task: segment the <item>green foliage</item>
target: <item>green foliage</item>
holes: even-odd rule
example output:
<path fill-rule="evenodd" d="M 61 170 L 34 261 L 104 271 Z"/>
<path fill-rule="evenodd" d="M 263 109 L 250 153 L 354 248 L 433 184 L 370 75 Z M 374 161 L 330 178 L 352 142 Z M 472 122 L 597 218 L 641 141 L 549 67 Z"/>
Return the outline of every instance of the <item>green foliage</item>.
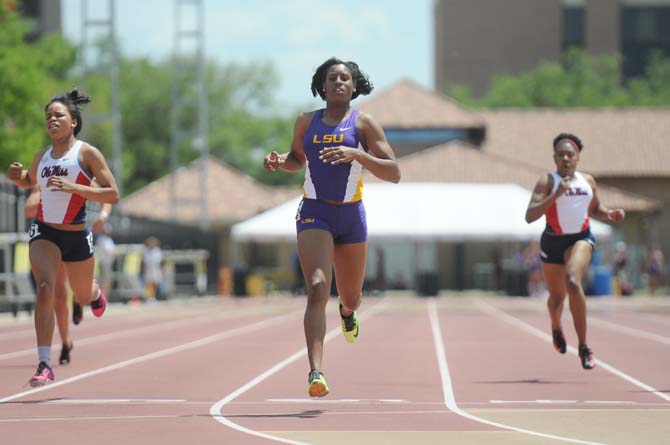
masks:
<path fill-rule="evenodd" d="M 120 98 L 122 138 L 122 167 L 124 190 L 126 194 L 139 188 L 169 172 L 170 122 L 170 75 L 163 65 L 158 64 L 154 65 L 146 59 L 122 59 L 119 65 L 121 94 Z M 94 99 L 86 114 L 90 117 L 111 112 L 111 85 L 108 76 L 101 74 L 89 77 L 87 83 L 87 92 Z M 112 164 L 112 129 L 110 119 L 99 122 L 93 122 L 85 128 L 82 137 L 102 151 L 108 163 Z"/>
<path fill-rule="evenodd" d="M 480 98 L 474 98 L 468 88 L 457 85 L 447 87 L 447 94 L 469 106 L 490 108 L 505 107 L 531 108 L 536 107 L 623 107 L 646 106 L 670 106 L 670 91 L 667 87 L 670 81 L 670 59 L 664 59 L 658 52 L 650 58 L 645 77 L 622 82 L 621 75 L 621 55 L 590 56 L 580 49 L 570 49 L 565 55 L 562 63 L 544 62 L 531 72 L 517 76 L 502 75 L 494 78 L 488 91 Z"/>
<path fill-rule="evenodd" d="M 668 87 L 670 84 L 670 59 L 663 57 L 659 51 L 652 54 L 646 70 L 645 77 L 641 79 L 635 79 L 629 82 L 629 93 L 632 100 L 642 106 L 666 106 L 670 105 L 670 91 Z"/>
<path fill-rule="evenodd" d="M 75 59 L 75 49 L 59 36 L 51 36 L 32 43 L 23 40 L 29 28 L 28 23 L 16 12 L 0 6 L 0 86 L 0 163 L 4 171 L 13 160 L 21 162 L 27 167 L 38 150 L 48 144 L 48 138 L 45 132 L 43 107 L 54 92 L 64 88 L 66 76 Z"/>
<path fill-rule="evenodd" d="M 29 44 L 24 38 L 30 24 L 17 13 L 5 10 L 0 2 L 0 85 L 0 160 L 4 169 L 16 159 L 28 166 L 38 149 L 50 144 L 44 126 L 44 106 L 53 95 L 77 86 L 93 98 L 83 113 L 84 126 L 80 137 L 99 148 L 112 167 L 112 134 L 111 121 L 105 118 L 111 110 L 111 86 L 109 76 L 103 73 L 90 75 L 85 82 L 75 81 L 76 49 L 57 35 L 45 37 Z M 209 105 L 208 133 L 210 153 L 261 181 L 273 184 L 297 184 L 303 179 L 299 174 L 269 174 L 262 169 L 262 158 L 271 150 L 288 151 L 292 139 L 293 118 L 278 117 L 273 95 L 278 76 L 270 62 L 260 62 L 247 65 L 232 64 L 224 66 L 208 63 L 206 74 Z M 125 194 L 131 193 L 170 172 L 173 76 L 176 68 L 171 61 L 156 62 L 143 58 L 119 57 L 120 104 L 122 119 L 122 178 Z M 197 115 L 194 102 L 185 101 L 178 109 L 176 117 L 182 129 L 195 129 Z M 179 143 L 178 164 L 185 165 L 201 155 L 192 140 L 184 139 Z M 194 62 L 181 61 L 179 65 L 179 90 L 183 91 L 194 85 Z M 110 43 L 100 40 L 97 45 L 101 62 L 109 61 Z M 190 97 L 195 98 L 195 91 L 190 91 Z"/>
<path fill-rule="evenodd" d="M 271 92 L 277 76 L 271 64 L 259 63 L 246 66 L 233 64 L 220 67 L 210 62 L 207 68 L 208 124 L 209 152 L 223 161 L 261 181 L 275 184 L 298 183 L 301 175 L 267 174 L 262 168 L 262 157 L 272 149 L 287 151 L 291 143 L 293 120 L 273 116 L 273 100 Z M 153 62 L 147 59 L 122 58 L 120 62 L 121 105 L 123 141 L 123 178 L 126 195 L 170 172 L 171 152 L 173 65 L 171 61 Z M 194 130 L 197 126 L 196 93 L 188 90 L 194 83 L 195 67 L 187 60 L 180 65 L 179 90 L 186 99 L 178 108 L 175 116 L 180 128 Z M 94 76 L 88 82 L 88 93 L 94 98 L 88 113 L 110 110 L 110 85 L 106 77 Z M 83 137 L 100 149 L 111 163 L 111 126 L 107 123 L 96 123 L 86 127 Z M 178 164 L 183 166 L 196 159 L 201 154 L 192 140 L 184 139 L 179 143 Z"/>

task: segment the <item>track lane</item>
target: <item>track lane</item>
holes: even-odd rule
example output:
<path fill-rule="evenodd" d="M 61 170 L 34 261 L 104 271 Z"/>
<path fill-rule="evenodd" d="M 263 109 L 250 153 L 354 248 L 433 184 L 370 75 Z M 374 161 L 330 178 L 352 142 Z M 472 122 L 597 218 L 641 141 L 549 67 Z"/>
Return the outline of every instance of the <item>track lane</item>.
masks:
<path fill-rule="evenodd" d="M 387 301 L 388 307 L 363 322 L 360 339 L 353 346 L 345 342 L 338 331 L 326 348 L 325 370 L 332 393 L 324 400 L 309 400 L 306 396 L 307 359 L 303 356 L 227 404 L 221 412 L 233 421 L 251 429 L 298 442 L 325 445 L 346 442 L 350 444 L 530 444 L 539 440 L 464 419 L 449 411 L 445 405 L 426 304 L 437 301 L 440 324 L 444 332 L 444 348 L 453 380 L 456 403 L 467 412 L 496 422 L 520 421 L 522 426 L 579 438 L 596 437 L 614 425 L 629 430 L 618 433 L 624 438 L 638 437 L 641 430 L 657 439 L 667 432 L 667 410 L 626 406 L 525 405 L 501 406 L 490 403 L 494 394 L 501 400 L 514 393 L 530 400 L 553 399 L 569 386 L 589 388 L 595 384 L 585 379 L 597 374 L 583 372 L 576 357 L 556 355 L 551 345 L 477 309 L 471 298 L 422 299 L 364 298 L 363 315 L 379 301 Z M 289 356 L 305 349 L 301 323 L 304 299 L 247 299 L 241 304 L 195 302 L 185 313 L 194 318 L 206 314 L 213 319 L 184 326 L 168 336 L 158 332 L 135 336 L 123 344 L 111 341 L 80 348 L 72 367 L 56 367 L 58 380 L 68 377 L 63 373 L 80 365 L 82 373 L 95 363 L 110 364 L 110 357 L 126 361 L 135 353 L 152 353 L 164 349 L 292 311 L 297 313 L 276 325 L 138 362 L 0 405 L 0 429 L 5 437 L 48 441 L 58 445 L 72 442 L 71 430 L 82 437 L 95 437 L 98 444 L 139 443 L 208 443 L 265 444 L 273 442 L 228 428 L 211 419 L 210 406 Z M 514 300 L 496 299 L 502 308 L 539 327 L 549 322 L 540 307 L 516 307 Z M 0 361 L 0 372 L 26 373 L 10 367 L 21 366 L 21 360 Z M 333 299 L 327 310 L 329 327 L 335 329 L 339 323 Z M 613 376 L 602 383 L 614 391 L 628 384 Z M 146 317 L 146 323 L 180 319 L 157 310 L 162 318 Z M 495 365 L 510 368 L 511 378 L 495 374 Z M 530 357 L 539 357 L 549 362 L 520 367 Z M 114 315 L 107 320 L 121 322 L 125 317 Z M 538 374 L 549 383 L 533 383 Z M 643 339 L 631 336 L 633 346 Z M 0 388 L 5 395 L 5 382 L 0 379 Z M 518 362 L 509 359 L 510 355 L 521 358 Z M 549 439 L 543 443 L 566 443 Z M 627 443 L 607 440 L 609 444 Z"/>

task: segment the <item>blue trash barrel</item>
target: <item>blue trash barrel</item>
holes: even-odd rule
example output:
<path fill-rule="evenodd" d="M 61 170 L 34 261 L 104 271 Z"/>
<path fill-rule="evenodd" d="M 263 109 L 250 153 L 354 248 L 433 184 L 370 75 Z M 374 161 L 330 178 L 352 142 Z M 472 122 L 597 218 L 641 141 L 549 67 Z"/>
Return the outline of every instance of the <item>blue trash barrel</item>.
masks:
<path fill-rule="evenodd" d="M 598 250 L 594 250 L 592 254 L 590 265 L 595 266 L 601 265 L 602 255 L 600 251 Z"/>
<path fill-rule="evenodd" d="M 593 291 L 593 295 L 600 296 L 608 296 L 612 294 L 612 272 L 610 267 L 605 265 L 594 266 L 593 284 L 592 289 Z"/>

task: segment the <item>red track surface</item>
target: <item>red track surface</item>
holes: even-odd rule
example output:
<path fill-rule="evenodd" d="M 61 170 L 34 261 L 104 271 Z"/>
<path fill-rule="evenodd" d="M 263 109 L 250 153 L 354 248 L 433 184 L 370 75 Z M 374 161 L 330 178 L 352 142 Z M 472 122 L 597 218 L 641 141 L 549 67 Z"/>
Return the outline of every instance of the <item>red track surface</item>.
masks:
<path fill-rule="evenodd" d="M 560 356 L 551 345 L 548 317 L 542 300 L 462 297 L 431 299 L 390 297 L 363 299 L 361 336 L 353 346 L 341 338 L 335 303 L 328 306 L 330 334 L 325 349 L 324 371 L 332 393 L 324 399 L 308 399 L 306 381 L 308 370 L 302 327 L 303 298 L 195 299 L 141 306 L 111 306 L 101 320 L 88 315 L 80 326 L 70 328 L 75 345 L 70 366 L 54 366 L 56 383 L 37 390 L 24 386 L 37 365 L 32 320 L 0 317 L 0 443 L 69 445 L 73 443 L 118 444 L 254 444 L 277 443 L 310 444 L 504 444 L 563 443 L 664 444 L 670 434 L 670 298 L 589 299 L 589 342 L 599 362 L 595 371 L 582 371 L 574 351 Z M 569 344 L 576 346 L 568 308 L 562 320 Z M 53 361 L 57 363 L 59 345 L 53 350 Z"/>

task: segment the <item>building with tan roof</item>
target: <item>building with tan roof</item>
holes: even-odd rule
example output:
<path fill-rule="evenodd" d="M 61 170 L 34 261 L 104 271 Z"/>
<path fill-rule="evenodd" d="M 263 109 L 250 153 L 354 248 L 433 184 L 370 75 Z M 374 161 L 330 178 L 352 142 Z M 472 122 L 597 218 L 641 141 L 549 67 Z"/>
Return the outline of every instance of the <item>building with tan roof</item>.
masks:
<path fill-rule="evenodd" d="M 463 183 L 496 184 L 516 184 L 528 190 L 528 196 L 540 177 L 548 172 L 549 168 L 533 166 L 501 155 L 488 153 L 484 148 L 476 147 L 456 141 L 429 148 L 398 159 L 402 175 L 402 183 L 453 183 L 455 187 Z M 466 243 L 460 247 L 451 242 L 440 242 L 435 246 L 440 272 L 437 277 L 441 288 L 451 288 L 458 287 L 458 282 L 470 287 L 477 282 L 477 277 L 465 270 L 481 268 L 490 263 L 492 257 L 491 250 L 498 250 L 503 257 L 510 258 L 519 247 L 514 243 L 505 242 L 489 243 Z M 653 225 L 658 211 L 661 205 L 659 201 L 606 185 L 599 185 L 598 192 L 600 199 L 612 208 L 623 207 L 627 213 L 626 224 L 621 225 L 622 237 L 631 243 L 642 243 L 647 241 L 640 232 L 639 228 Z M 455 263 L 463 263 L 462 277 L 458 277 L 457 272 L 450 266 Z M 365 181 L 374 183 L 380 181 L 367 171 Z M 523 220 L 524 214 L 518 214 L 519 221 Z M 448 202 L 438 204 L 448 206 Z M 473 201 L 472 206 L 479 205 Z"/>
<path fill-rule="evenodd" d="M 479 142 L 457 138 L 456 150 L 423 147 L 420 143 L 412 148 L 397 150 L 392 138 L 387 136 L 403 166 L 403 181 L 434 177 L 431 173 L 441 168 L 449 181 L 474 178 L 470 181 L 496 182 L 516 178 L 514 182 L 531 190 L 540 174 L 554 168 L 551 153 L 553 137 L 562 132 L 576 133 L 586 144 L 578 168 L 593 175 L 603 187 L 604 201 L 615 198 L 610 205 L 622 205 L 629 210 L 651 213 L 670 201 L 670 151 L 664 147 L 670 139 L 670 109 L 514 109 L 480 110 L 472 114 L 439 92 L 431 94 L 424 88 L 407 81 L 401 81 L 368 100 L 359 108 L 374 115 L 388 134 L 405 131 L 410 133 L 417 128 L 445 129 L 470 126 L 473 130 L 479 124 L 482 137 Z M 414 158 L 405 155 L 425 151 L 422 155 Z M 426 113 L 410 112 L 406 110 L 430 110 Z M 435 117 L 443 112 L 444 118 Z M 431 145 L 435 148 L 445 143 Z M 453 118 L 457 125 L 451 124 Z"/>
<path fill-rule="evenodd" d="M 533 166 L 504 156 L 489 153 L 486 149 L 481 149 L 457 141 L 426 149 L 399 159 L 403 182 L 443 182 L 466 183 L 514 183 L 532 191 L 540 176 L 548 172 L 549 168 Z M 628 212 L 652 212 L 660 208 L 660 201 L 606 185 L 599 185 L 598 190 L 600 198 L 611 206 L 624 208 Z M 365 181 L 379 181 L 367 171 Z"/>
<path fill-rule="evenodd" d="M 597 180 L 601 201 L 610 208 L 622 207 L 629 213 L 626 221 L 617 227 L 620 237 L 637 247 L 637 253 L 632 260 L 642 265 L 647 246 L 660 242 L 665 251 L 670 250 L 670 239 L 664 239 L 663 232 L 670 224 L 670 151 L 665 148 L 666 141 L 670 140 L 669 109 L 501 109 L 497 110 L 478 110 L 470 124 L 482 123 L 480 144 L 462 139 L 429 147 L 404 148 L 397 150 L 403 182 L 428 182 L 433 181 L 456 182 L 509 183 L 519 184 L 530 191 L 542 174 L 554 169 L 551 145 L 554 137 L 561 132 L 575 133 L 585 142 L 585 148 L 580 161 L 579 169 L 594 176 Z M 430 113 L 421 120 L 420 113 L 409 113 L 405 110 L 441 109 L 437 103 L 446 96 L 440 94 L 428 95 L 424 89 L 403 81 L 391 87 L 382 94 L 372 97 L 374 108 L 360 107 L 378 118 L 384 127 L 391 125 L 395 133 L 405 129 L 409 134 L 416 128 L 439 128 L 439 119 Z M 365 180 L 376 180 L 368 173 Z M 444 122 L 446 128 L 454 127 Z M 390 137 L 391 146 L 396 146 Z"/>
<path fill-rule="evenodd" d="M 376 93 L 360 105 L 359 109 L 374 116 L 375 120 L 384 128 L 387 139 L 394 148 L 397 156 L 403 156 L 433 146 L 455 140 L 467 142 L 477 145 L 482 142 L 485 122 L 479 115 L 465 108 L 449 97 L 436 91 L 421 86 L 410 80 L 401 80 L 389 88 Z"/>
<path fill-rule="evenodd" d="M 578 168 L 594 176 L 601 187 L 610 186 L 657 201 L 656 214 L 648 221 L 636 225 L 631 221 L 625 223 L 627 239 L 648 245 L 660 242 L 666 251 L 670 251 L 670 240 L 663 236 L 670 223 L 670 153 L 667 147 L 670 136 L 670 109 L 575 109 L 571 110 L 543 109 L 521 110 L 511 109 L 480 112 L 487 122 L 485 142 L 481 149 L 487 153 L 519 161 L 538 168 L 553 169 L 552 142 L 557 133 L 566 132 L 576 134 L 584 143 Z M 606 205 L 615 206 L 617 201 L 610 202 L 605 194 L 602 200 Z"/>
<path fill-rule="evenodd" d="M 551 141 L 557 133 L 564 131 L 577 133 L 586 143 L 579 169 L 596 176 L 600 198 L 607 206 L 625 208 L 629 215 L 618 234 L 630 242 L 645 246 L 659 239 L 667 217 L 666 204 L 670 199 L 670 153 L 662 148 L 670 133 L 662 124 L 670 115 L 669 110 L 485 110 L 473 113 L 441 94 L 404 80 L 368 98 L 358 108 L 371 114 L 383 126 L 388 139 L 398 155 L 403 182 L 504 183 L 518 184 L 530 192 L 539 178 L 554 168 L 551 153 Z M 208 216 L 214 227 L 227 228 L 229 223 L 241 221 L 299 194 L 299 190 L 265 186 L 213 157 L 208 162 Z M 169 199 L 170 177 L 166 176 L 124 199 L 124 213 L 155 219 L 170 219 Z M 199 168 L 197 162 L 178 170 L 176 179 L 180 197 L 187 204 L 177 209 L 175 219 L 184 224 L 197 225 L 199 210 L 197 203 Z M 478 261 L 489 261 L 491 246 L 480 247 L 468 260 L 468 268 Z M 286 266 L 286 248 L 275 254 L 278 265 Z M 451 246 L 440 250 L 440 256 L 458 247 Z M 367 172 L 365 182 L 376 180 Z"/>
<path fill-rule="evenodd" d="M 667 147 L 670 140 L 670 109 L 654 108 L 610 109 L 556 109 L 537 108 L 533 109 L 515 109 L 481 110 L 480 114 L 486 122 L 486 134 L 484 151 L 541 167 L 551 163 L 552 143 L 554 137 L 561 132 L 575 133 L 585 145 L 579 164 L 580 168 L 599 178 L 639 178 L 670 177 L 670 151 Z"/>
<path fill-rule="evenodd" d="M 194 246 L 209 249 L 211 258 L 219 264 L 209 264 L 211 279 L 216 279 L 216 271 L 223 266 L 232 266 L 234 254 L 230 241 L 229 228 L 233 224 L 251 217 L 263 211 L 280 204 L 300 193 L 297 187 L 273 187 L 260 183 L 250 176 L 230 166 L 213 155 L 207 158 L 206 208 L 209 225 L 204 238 L 208 240 L 206 245 Z M 163 222 L 167 230 L 181 230 L 174 226 L 178 226 L 191 230 L 200 226 L 201 214 L 200 193 L 199 183 L 202 170 L 202 160 L 198 159 L 176 170 L 174 179 L 175 183 L 176 199 L 172 201 L 172 175 L 168 174 L 122 199 L 122 213 L 126 216 L 158 222 Z M 153 224 L 160 231 L 160 225 Z M 166 232 L 165 236 L 174 236 Z"/>
<path fill-rule="evenodd" d="M 213 155 L 207 159 L 206 207 L 211 229 L 220 229 L 255 215 L 262 211 L 284 202 L 300 192 L 296 187 L 273 187 L 260 183 L 250 176 L 230 166 Z M 124 214 L 162 221 L 171 221 L 186 225 L 198 226 L 201 218 L 200 191 L 199 183 L 201 172 L 201 160 L 197 159 L 188 165 L 178 168 L 175 174 L 176 201 L 171 200 L 172 175 L 167 175 L 152 182 L 141 189 L 123 198 L 122 207 Z"/>

